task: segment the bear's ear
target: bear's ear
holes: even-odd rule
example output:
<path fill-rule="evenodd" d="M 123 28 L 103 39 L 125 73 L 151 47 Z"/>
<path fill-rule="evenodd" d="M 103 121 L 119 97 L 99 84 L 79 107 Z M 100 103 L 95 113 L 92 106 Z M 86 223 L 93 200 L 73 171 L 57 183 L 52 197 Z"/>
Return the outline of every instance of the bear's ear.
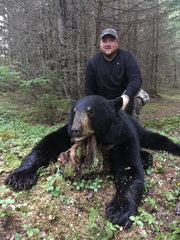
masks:
<path fill-rule="evenodd" d="M 77 101 L 72 99 L 70 101 L 72 106 L 74 107 L 76 105 Z"/>
<path fill-rule="evenodd" d="M 123 103 L 123 98 L 122 97 L 118 97 L 118 98 L 111 100 L 108 101 L 111 102 L 113 105 L 116 111 L 117 111 L 122 107 Z"/>

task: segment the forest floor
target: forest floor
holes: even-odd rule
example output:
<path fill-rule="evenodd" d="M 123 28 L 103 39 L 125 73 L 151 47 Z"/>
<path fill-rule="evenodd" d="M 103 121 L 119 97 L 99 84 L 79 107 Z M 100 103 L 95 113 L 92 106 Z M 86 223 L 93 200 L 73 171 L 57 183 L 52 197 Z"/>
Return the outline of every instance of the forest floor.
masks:
<path fill-rule="evenodd" d="M 105 217 L 105 206 L 112 197 L 115 192 L 112 177 L 108 174 L 102 174 L 93 180 L 76 182 L 65 181 L 58 171 L 55 171 L 53 166 L 40 170 L 40 176 L 36 186 L 27 191 L 15 191 L 4 185 L 4 181 L 10 172 L 18 166 L 22 159 L 39 140 L 43 136 L 56 129 L 60 126 L 49 127 L 41 125 L 33 125 L 24 122 L 19 117 L 22 109 L 15 105 L 6 97 L 0 96 L 1 105 L 0 110 L 0 217 L 0 240 L 19 240 L 28 239 L 37 240 L 41 239 L 60 240 L 108 240 L 112 239 L 123 240 L 134 240 L 143 239 L 147 240 L 160 239 L 166 240 L 180 239 L 180 222 L 179 218 L 180 210 L 180 202 L 179 198 L 180 190 L 180 157 L 174 156 L 165 152 L 153 151 L 154 161 L 153 167 L 145 171 L 145 192 L 132 226 L 129 230 L 124 230 L 118 226 L 113 226 Z M 142 114 L 142 124 L 147 128 L 160 133 L 167 135 L 176 142 L 180 143 L 180 96 L 179 89 L 160 91 L 160 96 L 152 99 L 144 108 Z"/>

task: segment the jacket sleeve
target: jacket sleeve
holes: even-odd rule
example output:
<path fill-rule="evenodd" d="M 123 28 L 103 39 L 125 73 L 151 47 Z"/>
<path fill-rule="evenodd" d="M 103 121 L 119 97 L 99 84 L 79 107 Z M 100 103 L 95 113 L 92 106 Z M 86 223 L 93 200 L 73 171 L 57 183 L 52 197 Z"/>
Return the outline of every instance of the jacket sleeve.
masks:
<path fill-rule="evenodd" d="M 86 97 L 88 95 L 96 95 L 97 93 L 96 83 L 96 79 L 95 72 L 90 61 L 89 61 L 86 68 L 85 77 L 85 93 Z"/>
<path fill-rule="evenodd" d="M 129 57 L 127 58 L 126 67 L 126 72 L 128 83 L 126 89 L 127 90 L 123 93 L 125 94 L 129 97 L 131 98 L 133 96 L 137 94 L 141 87 L 142 83 L 142 81 L 140 69 L 137 61 L 133 54 L 129 54 Z"/>

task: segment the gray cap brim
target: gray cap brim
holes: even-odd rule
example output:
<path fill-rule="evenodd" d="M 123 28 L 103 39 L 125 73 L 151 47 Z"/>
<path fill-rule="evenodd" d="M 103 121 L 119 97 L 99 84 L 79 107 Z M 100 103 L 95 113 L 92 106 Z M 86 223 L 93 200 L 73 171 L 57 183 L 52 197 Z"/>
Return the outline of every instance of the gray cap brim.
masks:
<path fill-rule="evenodd" d="M 118 35 L 116 31 L 116 30 L 109 28 L 108 29 L 104 29 L 101 34 L 100 37 L 101 40 L 105 35 L 111 35 L 115 38 L 118 39 Z"/>

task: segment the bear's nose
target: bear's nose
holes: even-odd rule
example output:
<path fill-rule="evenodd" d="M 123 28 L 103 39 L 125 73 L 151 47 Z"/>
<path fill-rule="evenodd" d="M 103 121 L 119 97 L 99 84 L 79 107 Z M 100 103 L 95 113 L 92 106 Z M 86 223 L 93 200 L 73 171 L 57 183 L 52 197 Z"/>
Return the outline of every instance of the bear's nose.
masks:
<path fill-rule="evenodd" d="M 76 129 L 72 129 L 71 131 L 72 133 L 72 137 L 76 137 L 80 135 L 80 131 Z"/>

